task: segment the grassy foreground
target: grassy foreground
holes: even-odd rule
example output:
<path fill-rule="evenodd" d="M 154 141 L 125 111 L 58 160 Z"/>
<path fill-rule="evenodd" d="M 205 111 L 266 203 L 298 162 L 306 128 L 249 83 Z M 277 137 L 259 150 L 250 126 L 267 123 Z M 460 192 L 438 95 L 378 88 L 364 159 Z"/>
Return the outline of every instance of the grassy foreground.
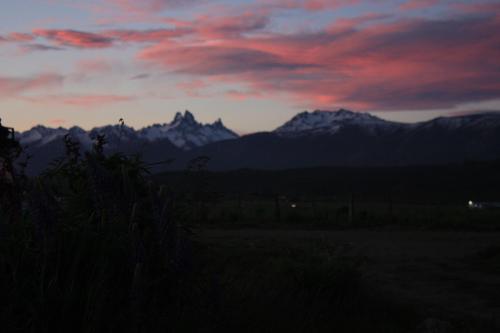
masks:
<path fill-rule="evenodd" d="M 44 175 L 35 179 L 27 179 L 12 166 L 19 151 L 19 145 L 2 146 L 0 188 L 0 332 L 312 332 L 494 332 L 498 323 L 473 314 L 459 320 L 457 310 L 423 311 L 422 304 L 390 291 L 391 275 L 375 275 L 370 268 L 374 258 L 367 253 L 352 252 L 350 241 L 361 235 L 359 230 L 338 241 L 322 237 L 320 231 L 291 230 L 301 237 L 291 236 L 282 230 L 268 230 L 268 236 L 263 237 L 254 231 L 241 229 L 242 224 L 234 224 L 236 234 L 225 234 L 226 230 L 217 230 L 217 224 L 227 222 L 223 215 L 230 210 L 211 201 L 197 172 L 193 176 L 196 191 L 177 196 L 174 189 L 153 183 L 139 157 L 103 154 L 104 138 L 98 136 L 93 151 L 81 154 L 78 144 L 66 137 L 67 154 Z M 467 261 L 466 269 L 482 272 L 481 278 L 489 281 L 484 290 L 473 285 L 475 295 L 492 294 L 487 300 L 494 305 L 498 300 L 494 292 L 498 275 L 495 269 L 499 253 L 496 247 L 488 247 L 458 259 Z M 280 223 L 310 221 L 324 208 L 305 209 L 280 209 Z M 241 215 L 254 222 L 265 216 L 276 218 L 276 208 L 265 202 L 260 215 Z M 393 265 L 392 258 L 401 248 L 388 251 L 375 247 L 371 253 L 383 253 L 376 260 Z M 428 267 L 401 266 L 397 268 L 415 278 L 426 274 Z M 333 220 L 345 227 L 345 208 L 326 206 L 325 211 L 343 212 Z M 383 239 L 383 248 L 396 243 L 394 239 Z M 194 223 L 205 227 L 191 230 L 185 226 Z M 430 285 L 437 280 L 421 280 Z M 349 224 L 349 228 L 362 226 Z M 425 238 L 418 241 L 425 245 Z"/>

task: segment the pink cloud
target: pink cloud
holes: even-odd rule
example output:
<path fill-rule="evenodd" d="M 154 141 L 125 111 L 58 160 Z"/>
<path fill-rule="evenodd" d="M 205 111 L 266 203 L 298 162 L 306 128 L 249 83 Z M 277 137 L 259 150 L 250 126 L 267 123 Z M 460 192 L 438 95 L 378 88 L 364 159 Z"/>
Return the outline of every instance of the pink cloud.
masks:
<path fill-rule="evenodd" d="M 109 61 L 105 59 L 88 59 L 84 60 L 80 60 L 77 64 L 77 70 L 82 74 L 98 72 L 99 73 L 104 73 L 109 72 L 112 70 L 113 66 L 110 61 Z"/>
<path fill-rule="evenodd" d="M 270 18 L 266 11 L 259 10 L 251 11 L 235 14 L 228 14 L 223 10 L 213 10 L 205 15 L 201 15 L 191 21 L 172 18 L 163 18 L 163 22 L 176 27 L 173 31 L 179 31 L 179 34 L 170 37 L 180 37 L 188 35 L 192 35 L 198 38 L 202 38 L 207 40 L 221 38 L 235 38 L 247 33 L 255 32 L 266 28 L 270 22 Z"/>
<path fill-rule="evenodd" d="M 394 15 L 365 12 L 356 17 L 338 19 L 320 31 L 287 33 L 269 32 L 272 15 L 278 9 L 295 9 L 313 11 L 330 10 L 358 4 L 362 1 L 332 0 L 259 0 L 255 6 L 231 6 L 210 7 L 209 11 L 190 20 L 161 18 L 163 24 L 168 23 L 172 28 L 138 30 L 134 29 L 120 29 L 91 32 L 71 30 L 36 30 L 31 34 L 19 34 L 14 38 L 25 44 L 32 35 L 43 39 L 50 45 L 40 44 L 32 50 L 65 47 L 98 49 L 111 47 L 125 43 L 136 43 L 143 47 L 136 57 L 151 66 L 148 70 L 168 71 L 187 75 L 189 80 L 176 86 L 191 97 L 199 97 L 206 86 L 212 84 L 235 84 L 243 89 L 224 92 L 227 97 L 239 99 L 272 95 L 282 96 L 299 104 L 320 107 L 342 105 L 365 109 L 417 109 L 455 106 L 460 103 L 500 98 L 500 36 L 492 32 L 500 31 L 500 20 L 496 14 L 498 5 L 491 3 L 464 4 L 454 6 L 467 15 L 440 19 L 405 18 L 397 21 Z M 119 7 L 128 13 L 157 13 L 169 8 L 185 5 L 185 1 L 148 0 L 144 1 L 120 0 L 107 0 L 107 4 Z M 73 105 L 94 105 L 127 100 L 114 95 L 98 96 L 59 96 L 59 103 Z M 111 64 L 96 60 L 79 63 L 79 72 L 105 72 L 111 70 Z M 408 0 L 395 9 L 414 10 L 435 6 L 440 0 Z M 4 41 L 14 37 L 3 36 Z"/>
<path fill-rule="evenodd" d="M 336 8 L 357 4 L 360 2 L 356 0 L 307 0 L 302 2 L 304 2 L 304 8 L 310 10 L 319 10 Z"/>
<path fill-rule="evenodd" d="M 125 102 L 133 100 L 135 98 L 131 96 L 117 95 L 79 95 L 81 96 L 75 95 L 77 96 L 65 96 L 59 99 L 59 102 L 63 104 L 78 106 L 95 106 L 100 105 L 111 104 L 121 102 Z"/>
<path fill-rule="evenodd" d="M 407 0 L 405 3 L 401 4 L 399 8 L 402 10 L 414 10 L 428 8 L 434 6 L 440 2 L 440 0 Z"/>
<path fill-rule="evenodd" d="M 226 91 L 225 95 L 229 98 L 240 101 L 244 101 L 251 98 L 258 98 L 263 96 L 263 94 L 259 92 L 255 91 L 245 91 L 233 90 L 230 90 Z"/>
<path fill-rule="evenodd" d="M 270 20 L 268 16 L 256 13 L 247 12 L 243 14 L 231 16 L 204 16 L 197 19 L 193 24 L 194 27 L 198 33 L 207 38 L 230 37 L 236 37 L 244 33 L 251 32 L 265 28 L 269 24 Z"/>
<path fill-rule="evenodd" d="M 243 72 L 268 71 L 272 71 L 276 69 L 290 70 L 301 67 L 308 67 L 313 65 L 303 64 L 270 52 L 242 46 L 237 42 L 230 44 L 223 43 L 218 45 L 200 46 L 174 46 L 170 43 L 158 45 L 144 50 L 139 56 L 140 59 L 159 63 L 172 70 L 183 73 L 203 75 L 238 74 Z"/>
<path fill-rule="evenodd" d="M 22 43 L 34 41 L 35 37 L 29 33 L 13 32 L 6 35 L 0 35 L 0 42 L 7 43 L 7 42 L 14 43 Z"/>
<path fill-rule="evenodd" d="M 34 76 L 22 78 L 10 77 L 0 77 L 0 96 L 5 97 L 15 97 L 25 92 L 43 89 L 56 87 L 62 85 L 64 78 L 63 76 L 56 74 L 42 74 Z"/>
<path fill-rule="evenodd" d="M 493 14 L 500 17 L 500 3 L 496 2 L 476 2 L 474 3 L 453 3 L 452 6 L 455 9 L 461 12 L 473 14 L 485 14 L 483 13 Z"/>
<path fill-rule="evenodd" d="M 208 85 L 205 81 L 201 80 L 192 80 L 192 81 L 177 83 L 177 87 L 189 96 L 192 97 L 198 97 L 202 96 L 201 90 L 202 90 L 208 87 Z"/>
<path fill-rule="evenodd" d="M 113 39 L 109 37 L 99 34 L 87 32 L 72 30 L 53 30 L 37 29 L 33 31 L 34 35 L 45 38 L 54 42 L 57 44 L 79 48 L 104 48 L 109 47 L 113 45 Z"/>
<path fill-rule="evenodd" d="M 327 32 L 332 33 L 336 33 L 349 32 L 350 30 L 359 29 L 366 24 L 375 23 L 378 21 L 391 18 L 391 15 L 387 14 L 381 14 L 369 13 L 364 15 L 348 18 L 340 18 L 335 20 L 333 24 L 332 24 L 326 28 Z"/>
<path fill-rule="evenodd" d="M 114 46 L 117 42 L 130 43 L 157 42 L 166 41 L 170 39 L 184 36 L 192 32 L 190 29 L 184 28 L 182 29 L 162 29 L 140 30 L 125 29 L 95 32 L 91 32 L 71 30 L 51 30 L 37 29 L 33 31 L 34 36 L 42 37 L 52 42 L 57 45 L 65 46 L 84 49 L 95 49 L 108 48 Z"/>
<path fill-rule="evenodd" d="M 191 33 L 190 29 L 185 28 L 183 29 L 162 29 L 140 30 L 116 30 L 104 32 L 103 35 L 112 38 L 119 40 L 123 42 L 157 42 L 167 40 L 172 38 L 181 37 Z"/>
<path fill-rule="evenodd" d="M 27 33 L 21 33 L 15 32 L 9 34 L 6 39 L 13 42 L 27 42 L 32 41 L 36 38 L 32 35 Z"/>
<path fill-rule="evenodd" d="M 500 30 L 500 22 L 489 17 L 473 18 L 465 17 L 438 21 L 416 20 L 404 20 L 393 23 L 376 22 L 375 17 L 348 24 L 349 30 L 334 25 L 327 30 L 316 33 L 303 33 L 283 35 L 274 34 L 236 38 L 228 34 L 210 43 L 187 44 L 182 42 L 161 43 L 145 48 L 138 56 L 141 60 L 158 65 L 168 70 L 226 83 L 245 84 L 250 91 L 262 91 L 288 94 L 289 98 L 301 103 L 321 107 L 330 107 L 334 105 L 346 105 L 359 108 L 396 109 L 415 109 L 453 106 L 462 102 L 500 98 L 500 80 L 498 76 L 500 68 L 500 35 L 491 32 Z M 366 27 L 357 24 L 371 22 Z"/>
<path fill-rule="evenodd" d="M 302 9 L 312 11 L 316 11 L 328 9 L 336 9 L 342 7 L 357 5 L 362 1 L 360 0 L 262 0 L 259 2 L 269 8 L 280 9 Z"/>

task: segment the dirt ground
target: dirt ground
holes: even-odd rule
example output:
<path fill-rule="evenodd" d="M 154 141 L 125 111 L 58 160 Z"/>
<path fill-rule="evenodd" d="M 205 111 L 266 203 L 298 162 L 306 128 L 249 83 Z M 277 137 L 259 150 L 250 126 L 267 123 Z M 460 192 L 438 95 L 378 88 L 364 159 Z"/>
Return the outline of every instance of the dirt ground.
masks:
<path fill-rule="evenodd" d="M 474 232 L 389 231 L 354 230 L 346 231 L 296 230 L 268 230 L 247 229 L 243 230 L 195 230 L 198 239 L 207 244 L 215 246 L 222 244 L 236 248 L 240 247 L 263 248 L 270 245 L 297 247 L 301 244 L 315 242 L 338 247 L 347 256 L 360 257 L 364 258 L 362 267 L 365 278 L 387 294 L 403 302 L 416 305 L 431 316 L 437 314 L 441 317 L 466 318 L 490 322 L 496 326 L 500 324 L 500 233 Z"/>

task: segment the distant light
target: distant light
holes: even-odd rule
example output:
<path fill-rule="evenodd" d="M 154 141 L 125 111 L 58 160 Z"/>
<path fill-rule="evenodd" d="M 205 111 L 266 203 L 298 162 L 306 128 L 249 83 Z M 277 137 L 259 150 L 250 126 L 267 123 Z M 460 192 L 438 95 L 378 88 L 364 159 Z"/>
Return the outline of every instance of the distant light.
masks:
<path fill-rule="evenodd" d="M 291 204 L 291 208 L 295 208 L 298 206 L 295 204 Z"/>
<path fill-rule="evenodd" d="M 472 209 L 483 209 L 483 207 L 484 203 L 478 202 L 469 201 L 468 204 L 469 208 Z"/>

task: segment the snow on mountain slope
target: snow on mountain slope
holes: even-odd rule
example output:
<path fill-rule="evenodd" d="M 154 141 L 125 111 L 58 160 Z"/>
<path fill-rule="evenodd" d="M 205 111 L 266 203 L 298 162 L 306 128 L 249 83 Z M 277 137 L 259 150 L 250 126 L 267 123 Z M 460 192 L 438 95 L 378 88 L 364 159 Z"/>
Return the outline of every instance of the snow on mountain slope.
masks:
<path fill-rule="evenodd" d="M 176 113 L 174 120 L 170 123 L 161 125 L 157 124 L 147 127 L 137 131 L 130 127 L 123 125 L 111 125 L 93 128 L 92 130 L 86 131 L 78 127 L 73 127 L 69 129 L 61 128 L 49 128 L 42 126 L 36 126 L 29 130 L 22 133 L 18 133 L 18 137 L 21 144 L 25 146 L 40 147 L 56 140 L 61 140 L 68 133 L 74 140 L 78 140 L 85 149 L 89 149 L 97 135 L 104 135 L 106 139 L 108 147 L 114 149 L 119 148 L 123 143 L 143 140 L 147 142 L 153 142 L 166 139 L 179 148 L 187 150 L 214 142 L 225 140 L 234 139 L 238 137 L 238 135 L 225 127 L 220 119 L 212 124 L 204 124 L 198 123 L 192 114 L 188 110 L 184 114 Z"/>
<path fill-rule="evenodd" d="M 441 133 L 453 133 L 457 131 L 472 131 L 481 132 L 493 130 L 494 132 L 500 128 L 500 113 L 496 112 L 472 114 L 468 115 L 436 118 L 428 121 L 408 124 L 389 121 L 376 117 L 367 113 L 360 113 L 341 109 L 337 111 L 322 111 L 318 110 L 311 112 L 302 112 L 297 115 L 280 127 L 273 131 L 281 136 L 290 137 L 310 135 L 334 135 L 342 129 L 348 127 L 356 127 L 372 135 L 381 135 L 394 133 L 400 131 L 412 136 L 423 131 L 437 131 Z"/>
<path fill-rule="evenodd" d="M 79 127 L 73 127 L 69 129 L 58 127 L 60 128 L 49 128 L 39 125 L 27 131 L 16 134 L 19 141 L 23 146 L 36 147 L 40 147 L 48 144 L 57 140 L 62 140 L 64 136 L 68 134 L 75 140 L 79 141 L 82 145 L 82 146 L 87 148 L 91 146 L 93 141 L 90 136 L 88 132 Z"/>
<path fill-rule="evenodd" d="M 19 142 L 23 145 L 44 145 L 64 136 L 64 135 L 68 133 L 68 130 L 63 128 L 48 128 L 40 125 L 33 128 L 18 135 Z"/>
<path fill-rule="evenodd" d="M 235 139 L 238 135 L 225 127 L 220 119 L 212 124 L 204 124 L 198 123 L 190 112 L 186 111 L 183 116 L 179 111 L 175 116 L 174 120 L 170 123 L 161 125 L 157 124 L 144 128 L 138 132 L 139 137 L 148 141 L 154 141 L 162 139 L 168 139 L 176 146 L 183 149 L 189 149 L 205 145 L 211 143 L 224 140 Z"/>
<path fill-rule="evenodd" d="M 60 128 L 52 129 L 40 126 L 16 135 L 28 149 L 32 158 L 29 172 L 34 175 L 46 168 L 49 162 L 63 154 L 62 139 L 65 134 L 70 134 L 73 139 L 79 140 L 85 150 L 91 148 L 93 140 L 98 134 L 105 135 L 109 150 L 143 154 L 145 161 L 153 163 L 174 156 L 177 161 L 172 167 L 183 169 L 189 160 L 197 156 L 211 156 L 213 169 L 227 170 L 244 168 L 271 169 L 296 168 L 337 165 L 342 166 L 424 165 L 455 163 L 460 163 L 466 160 L 493 160 L 499 158 L 500 126 L 500 113 L 476 114 L 454 117 L 443 117 L 423 122 L 408 124 L 387 121 L 365 113 L 357 113 L 345 110 L 302 112 L 271 133 L 258 133 L 238 139 L 236 134 L 228 129 L 219 121 L 209 124 L 199 124 L 190 113 L 177 113 L 173 121 L 165 124 L 157 124 L 138 130 L 125 126 L 106 126 L 87 131 L 77 127 L 66 129 Z M 232 139 L 215 145 L 208 143 Z"/>
<path fill-rule="evenodd" d="M 68 133 L 73 140 L 76 140 L 80 142 L 81 146 L 85 148 L 86 149 L 90 149 L 91 145 L 92 147 L 93 141 L 92 136 L 90 136 L 88 132 L 87 132 L 81 128 L 76 126 L 69 129 Z"/>
<path fill-rule="evenodd" d="M 443 130 L 443 129 L 451 131 L 460 129 L 479 130 L 485 130 L 499 128 L 500 126 L 500 113 L 491 112 L 489 113 L 485 113 L 466 115 L 462 116 L 448 117 L 441 117 L 428 121 L 417 124 L 422 128 L 427 128 L 438 127 Z"/>
<path fill-rule="evenodd" d="M 121 144 L 138 140 L 138 135 L 136 131 L 131 127 L 124 125 L 106 125 L 108 126 L 98 127 L 93 129 L 87 133 L 87 137 L 92 140 L 98 136 L 96 135 L 104 135 L 107 143 L 108 147 L 113 148 L 119 148 Z"/>
<path fill-rule="evenodd" d="M 336 111 L 324 111 L 318 110 L 311 112 L 304 112 L 300 113 L 283 125 L 275 130 L 275 133 L 287 136 L 311 134 L 327 134 L 331 135 L 336 133 L 342 128 L 348 126 L 357 126 L 374 134 L 384 131 L 391 131 L 408 125 L 387 121 L 371 115 L 367 113 L 359 113 L 350 111 L 343 109 Z"/>
<path fill-rule="evenodd" d="M 124 125 L 110 125 L 96 128 L 86 131 L 78 127 L 73 127 L 69 129 L 61 128 L 49 128 L 42 126 L 37 126 L 25 132 L 16 134 L 22 144 L 34 148 L 43 146 L 56 140 L 62 140 L 64 135 L 69 134 L 81 143 L 83 148 L 87 149 L 91 147 L 93 141 L 98 134 L 105 135 L 109 148 L 118 149 L 128 142 L 154 142 L 162 140 L 168 140 L 175 146 L 184 150 L 189 150 L 219 141 L 235 139 L 239 136 L 224 126 L 221 120 L 208 124 L 200 124 L 190 112 L 186 110 L 184 114 L 178 112 L 171 123 L 157 124 L 137 130 Z M 500 127 L 500 113 L 487 113 L 453 117 L 442 117 L 423 122 L 411 124 L 399 123 L 385 120 L 367 113 L 352 112 L 344 109 L 336 111 L 325 111 L 301 112 L 273 132 L 283 137 L 299 137 L 307 135 L 334 135 L 342 129 L 350 127 L 355 127 L 371 135 L 383 135 L 399 132 L 411 135 L 416 135 L 421 132 L 436 131 L 440 133 L 451 133 L 462 130 L 483 132 L 492 130 L 497 131 Z"/>

